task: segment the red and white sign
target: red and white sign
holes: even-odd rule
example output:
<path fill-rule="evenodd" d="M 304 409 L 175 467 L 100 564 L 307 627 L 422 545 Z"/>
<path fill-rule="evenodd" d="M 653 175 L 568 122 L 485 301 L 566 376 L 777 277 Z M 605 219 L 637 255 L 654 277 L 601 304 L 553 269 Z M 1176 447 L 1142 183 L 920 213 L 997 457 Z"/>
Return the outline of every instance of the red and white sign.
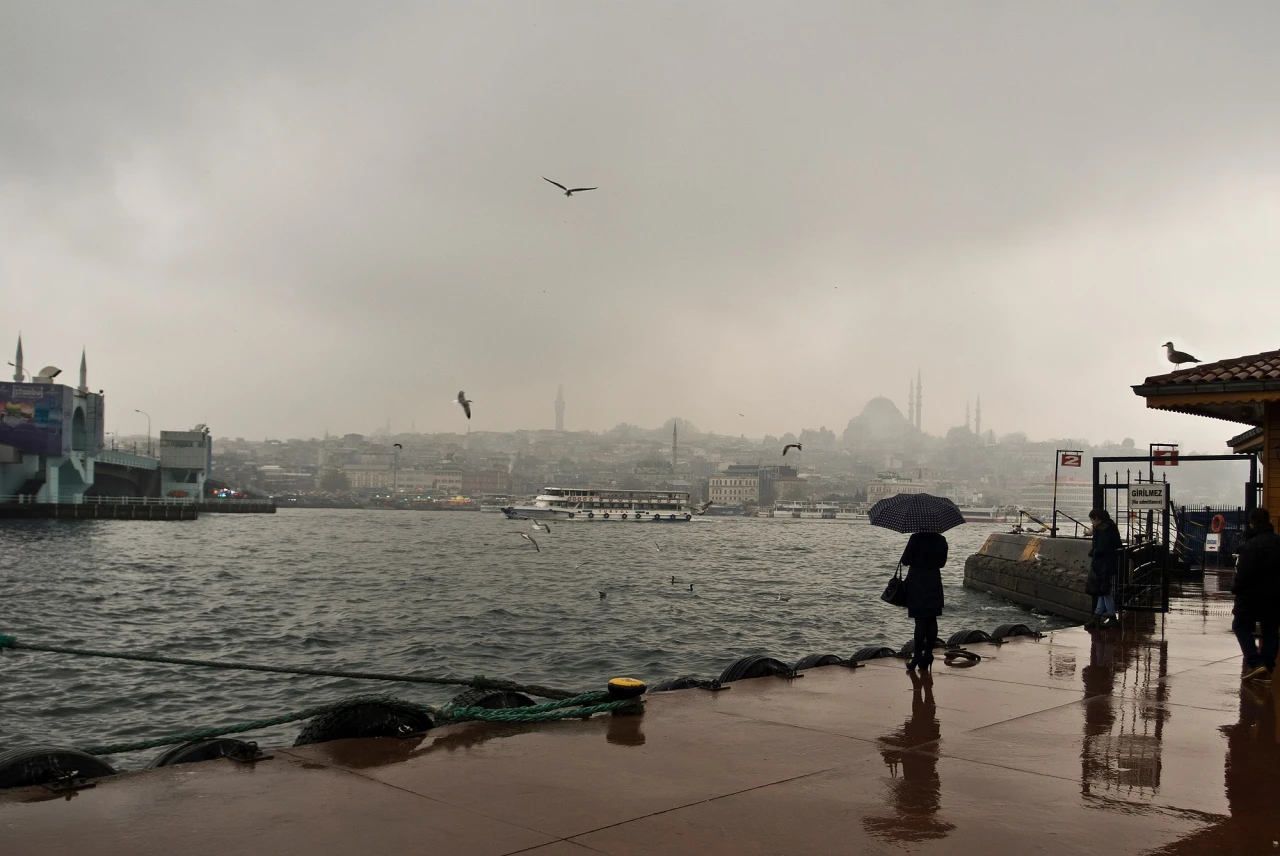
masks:
<path fill-rule="evenodd" d="M 1154 449 L 1152 455 L 1153 459 L 1152 464 L 1155 466 L 1178 466 L 1178 449 Z"/>
<path fill-rule="evenodd" d="M 1082 467 L 1082 453 L 1074 452 L 1062 452 L 1060 459 L 1060 464 L 1064 467 Z"/>

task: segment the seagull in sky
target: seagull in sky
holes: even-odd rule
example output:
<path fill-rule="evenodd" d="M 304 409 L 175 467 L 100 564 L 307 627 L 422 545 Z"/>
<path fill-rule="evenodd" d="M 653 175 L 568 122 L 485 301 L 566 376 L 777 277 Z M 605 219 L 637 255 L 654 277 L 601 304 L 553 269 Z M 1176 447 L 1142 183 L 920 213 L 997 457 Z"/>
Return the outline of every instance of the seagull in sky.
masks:
<path fill-rule="evenodd" d="M 570 197 L 577 192 L 583 192 L 598 189 L 597 187 L 568 188 L 561 184 L 545 177 L 543 179 L 563 190 L 566 197 Z"/>
<path fill-rule="evenodd" d="M 782 452 L 782 456 L 786 456 L 787 451 L 793 448 L 797 449 L 798 451 L 802 451 L 802 444 L 798 443 L 793 444 L 789 444 L 785 446 Z"/>
<path fill-rule="evenodd" d="M 703 515 L 706 511 L 713 503 L 711 500 L 709 500 L 699 504 L 696 508 L 696 513 L 699 515 Z"/>
<path fill-rule="evenodd" d="M 471 407 L 472 401 L 466 398 L 465 392 L 460 390 L 457 396 L 457 402 L 463 409 L 468 421 L 471 417 Z"/>
<path fill-rule="evenodd" d="M 529 535 L 525 533 L 518 533 L 522 538 L 530 542 L 534 546 L 536 551 L 540 553 L 540 548 L 535 540 Z"/>
<path fill-rule="evenodd" d="M 551 529 L 549 523 L 540 523 L 536 520 L 532 522 L 532 528 L 536 531 L 543 531 L 550 533 Z"/>
<path fill-rule="evenodd" d="M 1178 368 L 1181 364 L 1188 363 L 1200 363 L 1200 360 L 1185 352 L 1176 350 L 1172 342 L 1167 342 L 1164 344 L 1167 354 L 1167 359 Z"/>

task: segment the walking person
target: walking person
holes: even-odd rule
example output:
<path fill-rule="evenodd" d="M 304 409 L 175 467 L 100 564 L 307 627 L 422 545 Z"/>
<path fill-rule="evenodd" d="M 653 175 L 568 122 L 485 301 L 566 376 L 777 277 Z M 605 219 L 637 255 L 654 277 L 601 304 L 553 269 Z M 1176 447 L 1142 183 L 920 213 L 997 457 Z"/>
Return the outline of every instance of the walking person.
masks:
<path fill-rule="evenodd" d="M 1236 575 L 1231 589 L 1235 597 L 1232 628 L 1240 644 L 1245 660 L 1244 680 L 1270 682 L 1275 669 L 1277 653 L 1280 648 L 1280 537 L 1276 533 L 1265 508 L 1255 508 L 1250 512 L 1244 541 L 1240 547 L 1236 565 Z M 1261 625 L 1261 653 L 1254 637 L 1254 623 Z"/>
<path fill-rule="evenodd" d="M 913 656 L 906 669 L 913 674 L 916 668 L 928 672 L 933 662 L 932 647 L 938 632 L 937 618 L 943 610 L 944 596 L 940 571 L 947 561 L 948 543 L 944 536 L 936 532 L 918 532 L 911 535 L 900 560 L 908 569 L 906 580 L 908 616 L 915 620 Z"/>
<path fill-rule="evenodd" d="M 1092 528 L 1091 571 L 1096 578 L 1094 618 L 1085 626 L 1091 628 L 1111 627 L 1119 622 L 1115 604 L 1115 584 L 1122 541 L 1117 527 L 1106 509 L 1093 509 L 1088 513 Z"/>

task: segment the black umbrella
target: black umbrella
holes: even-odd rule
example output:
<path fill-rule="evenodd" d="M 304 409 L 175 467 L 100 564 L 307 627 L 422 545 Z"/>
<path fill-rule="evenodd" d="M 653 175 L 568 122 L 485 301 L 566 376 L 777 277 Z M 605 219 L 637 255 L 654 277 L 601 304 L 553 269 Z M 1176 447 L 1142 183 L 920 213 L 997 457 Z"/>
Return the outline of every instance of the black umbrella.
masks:
<path fill-rule="evenodd" d="M 959 509 L 950 499 L 926 494 L 901 494 L 878 501 L 869 511 L 870 524 L 903 533 L 930 532 L 939 533 L 966 523 Z"/>

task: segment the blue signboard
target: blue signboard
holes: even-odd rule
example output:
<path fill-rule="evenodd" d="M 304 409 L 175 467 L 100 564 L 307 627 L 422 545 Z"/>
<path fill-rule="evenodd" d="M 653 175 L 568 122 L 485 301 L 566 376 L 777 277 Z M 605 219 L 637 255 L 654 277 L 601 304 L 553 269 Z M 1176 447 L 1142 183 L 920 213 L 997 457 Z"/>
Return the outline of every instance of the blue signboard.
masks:
<path fill-rule="evenodd" d="M 2 382 L 0 386 L 0 444 L 12 446 L 25 453 L 57 456 L 66 454 L 70 448 L 70 430 L 74 401 L 72 388 L 62 385 Z"/>

